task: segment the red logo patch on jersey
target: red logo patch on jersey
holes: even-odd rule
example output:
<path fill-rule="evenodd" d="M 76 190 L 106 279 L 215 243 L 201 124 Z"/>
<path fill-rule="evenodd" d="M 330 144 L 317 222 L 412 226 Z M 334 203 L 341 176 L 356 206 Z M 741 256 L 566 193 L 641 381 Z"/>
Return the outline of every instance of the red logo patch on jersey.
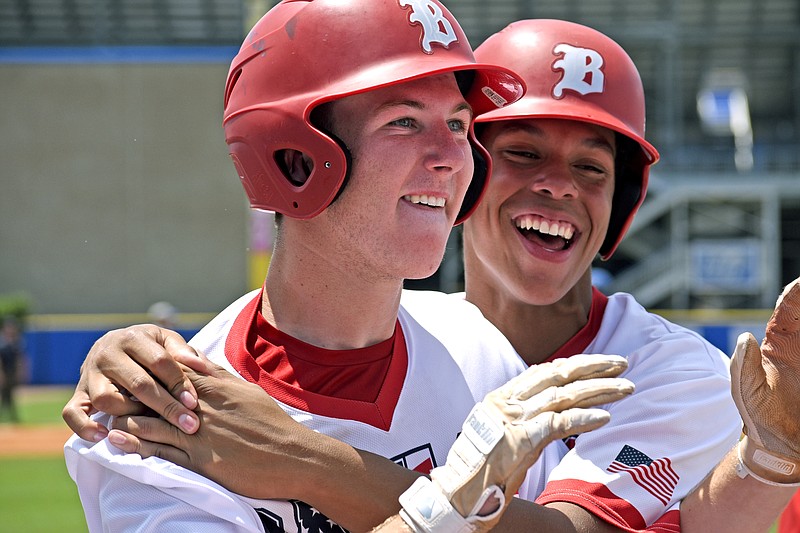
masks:
<path fill-rule="evenodd" d="M 424 474 L 429 474 L 431 470 L 437 466 L 437 464 L 430 444 L 426 444 L 391 458 L 394 462 L 408 469 Z"/>

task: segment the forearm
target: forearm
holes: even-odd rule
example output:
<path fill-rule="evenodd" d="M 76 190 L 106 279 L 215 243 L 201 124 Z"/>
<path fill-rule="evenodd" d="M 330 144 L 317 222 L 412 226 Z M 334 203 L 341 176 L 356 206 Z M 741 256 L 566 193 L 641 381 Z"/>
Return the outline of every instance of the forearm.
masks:
<path fill-rule="evenodd" d="M 379 533 L 390 533 L 410 531 L 398 514 L 400 508 L 399 497 L 414 481 L 421 474 L 406 469 L 383 457 L 353 448 L 336 440 L 320 435 L 318 453 L 308 459 L 312 463 L 305 470 L 311 477 L 303 484 L 312 488 L 303 499 L 319 511 L 350 531 L 368 531 L 373 528 Z M 620 531 L 581 508 L 572 504 L 560 503 L 544 506 L 514 497 L 506 511 L 492 532 L 511 533 L 537 532 L 553 533 L 600 532 L 604 533 Z"/>
<path fill-rule="evenodd" d="M 595 516 L 580 508 L 569 504 L 556 504 L 552 506 L 543 506 L 515 498 L 510 505 L 499 523 L 492 529 L 492 533 L 499 532 L 520 533 L 531 532 L 554 533 L 610 533 L 623 531 L 600 520 Z M 412 533 L 412 529 L 403 521 L 399 515 L 394 515 L 379 526 L 373 529 L 373 533 Z"/>
<path fill-rule="evenodd" d="M 621 532 L 622 530 L 613 526 L 586 510 L 576 505 L 564 502 L 553 503 L 544 506 L 515 497 L 498 524 L 492 531 L 497 532 L 520 533 L 532 532 L 543 533 L 608 533 Z"/>
<path fill-rule="evenodd" d="M 399 497 L 421 474 L 405 468 L 381 456 L 355 449 L 334 439 L 325 438 L 324 446 L 316 457 L 308 459 L 314 462 L 305 470 L 310 477 L 306 485 L 307 493 L 302 499 L 349 531 L 369 531 L 400 511 Z"/>
<path fill-rule="evenodd" d="M 737 459 L 736 447 L 726 455 L 722 461 L 681 503 L 681 529 L 683 533 L 707 533 L 716 531 L 725 532 L 729 531 L 762 533 L 770 528 L 798 488 L 778 487 L 765 484 L 749 476 L 741 479 L 736 472 Z"/>

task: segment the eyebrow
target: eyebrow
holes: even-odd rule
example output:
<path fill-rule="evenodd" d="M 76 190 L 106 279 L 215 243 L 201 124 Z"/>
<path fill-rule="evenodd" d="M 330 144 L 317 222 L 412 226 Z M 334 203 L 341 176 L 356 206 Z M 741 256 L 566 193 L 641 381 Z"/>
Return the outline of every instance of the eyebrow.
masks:
<path fill-rule="evenodd" d="M 397 101 L 392 101 L 383 103 L 376 108 L 378 112 L 395 107 L 407 106 L 416 109 L 421 110 L 425 110 L 425 105 L 419 101 L 411 100 L 401 100 Z M 464 101 L 454 107 L 452 113 L 457 113 L 465 110 L 470 113 L 470 118 L 473 118 L 473 111 L 468 102 Z"/>
<path fill-rule="evenodd" d="M 536 136 L 545 136 L 544 131 L 539 127 L 529 123 L 515 123 L 511 122 L 504 126 L 504 130 L 501 134 L 520 132 Z M 598 135 L 593 135 L 582 140 L 581 144 L 590 148 L 599 148 L 608 151 L 612 156 L 616 157 L 614 146 L 605 139 Z"/>

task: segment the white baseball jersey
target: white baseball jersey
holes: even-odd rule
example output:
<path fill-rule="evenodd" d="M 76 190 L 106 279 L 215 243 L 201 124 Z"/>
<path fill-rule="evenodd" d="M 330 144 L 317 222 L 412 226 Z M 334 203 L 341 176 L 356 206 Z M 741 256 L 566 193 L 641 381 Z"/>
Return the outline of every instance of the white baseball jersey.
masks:
<path fill-rule="evenodd" d="M 631 295 L 619 293 L 607 298 L 595 289 L 589 324 L 551 358 L 566 357 L 579 353 L 621 354 L 628 359 L 629 366 L 623 376 L 635 383 L 635 394 L 603 407 L 611 413 L 611 420 L 606 426 L 564 442 L 558 441 L 550 445 L 530 472 L 519 496 L 541 503 L 571 502 L 627 531 L 679 531 L 679 502 L 722 458 L 737 443 L 741 429 L 741 421 L 730 395 L 729 358 L 696 333 L 672 323 L 643 309 Z"/>
<path fill-rule="evenodd" d="M 553 357 L 566 357 L 579 353 L 614 353 L 628 357 L 629 367 L 624 376 L 636 383 L 636 393 L 627 399 L 605 406 L 613 414 L 609 425 L 566 443 L 559 441 L 548 446 L 520 489 L 520 497 L 541 502 L 570 501 L 628 531 L 637 531 L 656 521 L 661 531 L 679 531 L 677 503 L 716 464 L 738 439 L 741 424 L 729 394 L 728 358 L 696 334 L 646 312 L 630 295 L 618 294 L 607 299 L 595 291 L 589 323 Z M 526 367 L 500 334 L 460 295 L 405 291 L 399 318 L 408 350 L 408 367 L 388 434 L 367 424 L 295 409 L 281 404 L 296 420 L 357 447 L 379 453 L 416 469 L 430 451 L 432 467 L 441 463 L 472 403 Z M 259 501 L 243 498 L 198 475 L 159 459 L 124 455 L 104 441 L 94 446 L 74 437 L 66 445 L 67 465 L 78 485 L 91 531 L 100 530 L 104 523 L 116 532 L 167 524 L 197 531 L 281 531 L 337 531 L 336 526 L 301 502 Z M 206 351 L 217 362 L 235 372 L 223 354 L 233 321 L 256 295 L 250 294 L 233 304 L 194 338 L 191 344 Z"/>
<path fill-rule="evenodd" d="M 278 402 L 293 418 L 311 428 L 359 448 L 390 458 L 404 466 L 426 472 L 443 462 L 475 400 L 519 372 L 523 366 L 508 342 L 474 307 L 439 293 L 410 294 L 415 308 L 426 310 L 419 321 L 405 307 L 401 307 L 398 319 L 405 347 L 404 353 L 395 353 L 375 404 L 318 396 L 303 390 L 296 393 L 298 401 Z M 74 436 L 64 446 L 68 469 L 78 487 L 90 531 L 268 531 L 342 531 L 339 527 L 305 503 L 297 501 L 256 500 L 238 496 L 206 478 L 163 460 L 123 454 L 106 441 L 93 445 Z M 232 363 L 247 359 L 245 339 L 253 330 L 260 301 L 260 290 L 241 298 L 210 322 L 190 343 L 207 354 L 210 359 L 236 373 Z M 468 362 L 480 376 L 471 389 L 456 361 Z M 317 405 L 320 409 L 299 407 Z"/>

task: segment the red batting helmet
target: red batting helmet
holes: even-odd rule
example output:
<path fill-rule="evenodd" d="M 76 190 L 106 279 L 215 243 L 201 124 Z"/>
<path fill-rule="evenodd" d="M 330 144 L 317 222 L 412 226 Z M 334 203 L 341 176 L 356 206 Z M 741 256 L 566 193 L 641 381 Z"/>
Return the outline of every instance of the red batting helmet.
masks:
<path fill-rule="evenodd" d="M 470 72 L 467 86 L 461 85 L 476 115 L 520 99 L 525 86 L 511 71 L 499 66 L 477 64 L 466 36 L 454 17 L 436 0 L 284 0 L 268 12 L 252 29 L 231 65 L 225 91 L 224 129 L 231 156 L 253 207 L 276 211 L 295 218 L 307 219 L 317 215 L 333 202 L 347 180 L 349 155 L 346 148 L 310 122 L 311 110 L 323 103 L 359 93 L 445 72 Z M 482 195 L 490 168 L 490 159 L 470 129 L 476 171 L 457 219 L 459 223 L 470 214 Z M 305 184 L 292 183 L 275 157 L 285 149 L 299 150 L 313 159 L 313 169 Z"/>
<path fill-rule="evenodd" d="M 660 158 L 657 150 L 644 139 L 645 125 L 644 91 L 638 71 L 628 54 L 614 41 L 600 32 L 578 24 L 557 20 L 526 20 L 513 23 L 487 39 L 474 53 L 479 61 L 501 63 L 521 75 L 528 89 L 524 97 L 509 107 L 491 111 L 477 118 L 477 122 L 538 118 L 559 118 L 586 122 L 609 128 L 635 143 L 632 150 L 625 149 L 630 142 L 619 143 L 616 165 L 616 183 L 608 232 L 600 250 L 601 257 L 606 260 L 612 255 L 632 221 L 645 196 L 650 166 Z"/>

